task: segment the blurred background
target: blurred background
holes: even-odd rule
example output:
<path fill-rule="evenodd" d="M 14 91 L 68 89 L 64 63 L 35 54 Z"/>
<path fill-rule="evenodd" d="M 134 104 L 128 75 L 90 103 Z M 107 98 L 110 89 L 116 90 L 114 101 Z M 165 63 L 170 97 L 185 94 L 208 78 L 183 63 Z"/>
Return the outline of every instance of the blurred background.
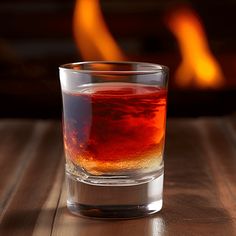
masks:
<path fill-rule="evenodd" d="M 1 0 L 0 5 L 0 100 L 0 117 L 21 118 L 61 118 L 61 98 L 58 73 L 58 66 L 65 63 L 86 60 L 127 60 L 151 62 L 167 65 L 170 69 L 168 112 L 169 117 L 189 116 L 188 117 L 223 115 L 233 113 L 236 109 L 236 32 L 235 28 L 236 16 L 236 1 L 230 0 L 219 1 L 213 0 L 204 1 L 200 0 L 179 1 L 151 0 L 45 0 L 38 1 L 31 0 Z"/>

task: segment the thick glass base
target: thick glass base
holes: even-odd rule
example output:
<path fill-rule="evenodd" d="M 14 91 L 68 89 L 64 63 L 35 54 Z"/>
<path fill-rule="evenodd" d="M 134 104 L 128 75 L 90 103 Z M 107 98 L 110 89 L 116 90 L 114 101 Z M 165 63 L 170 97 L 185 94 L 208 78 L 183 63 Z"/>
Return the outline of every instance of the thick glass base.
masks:
<path fill-rule="evenodd" d="M 128 186 L 118 185 L 94 185 L 85 183 L 80 181 L 74 176 L 67 172 L 66 174 L 67 190 L 68 197 L 67 198 L 67 207 L 73 214 L 90 217 L 105 218 L 135 218 L 155 213 L 161 210 L 162 206 L 163 180 L 163 171 L 161 171 L 160 175 L 154 179 L 146 183 Z"/>

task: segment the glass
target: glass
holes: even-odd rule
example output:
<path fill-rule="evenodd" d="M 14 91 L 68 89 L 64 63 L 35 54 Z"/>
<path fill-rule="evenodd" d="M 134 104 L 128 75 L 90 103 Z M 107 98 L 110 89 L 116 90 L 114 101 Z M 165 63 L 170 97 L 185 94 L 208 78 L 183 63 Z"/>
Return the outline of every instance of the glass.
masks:
<path fill-rule="evenodd" d="M 168 68 L 164 66 L 149 63 L 129 62 L 83 62 L 61 65 L 60 70 L 60 78 L 63 102 L 63 130 L 66 165 L 67 207 L 72 213 L 85 216 L 111 218 L 127 218 L 138 217 L 158 212 L 162 207 L 162 202 L 164 163 L 163 158 L 165 138 Z"/>

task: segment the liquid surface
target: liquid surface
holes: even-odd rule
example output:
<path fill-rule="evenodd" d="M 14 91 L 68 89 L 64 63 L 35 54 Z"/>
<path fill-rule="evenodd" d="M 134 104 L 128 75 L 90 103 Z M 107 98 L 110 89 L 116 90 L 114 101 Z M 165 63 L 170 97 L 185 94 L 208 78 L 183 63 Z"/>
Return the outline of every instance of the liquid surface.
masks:
<path fill-rule="evenodd" d="M 105 83 L 82 86 L 74 93 L 63 92 L 64 118 L 64 140 L 67 162 L 80 167 L 89 173 L 94 174 L 101 174 L 119 171 L 147 168 L 153 168 L 153 165 L 160 165 L 162 158 L 162 153 L 164 140 L 166 117 L 166 101 L 167 91 L 156 86 L 151 86 L 127 83 Z"/>

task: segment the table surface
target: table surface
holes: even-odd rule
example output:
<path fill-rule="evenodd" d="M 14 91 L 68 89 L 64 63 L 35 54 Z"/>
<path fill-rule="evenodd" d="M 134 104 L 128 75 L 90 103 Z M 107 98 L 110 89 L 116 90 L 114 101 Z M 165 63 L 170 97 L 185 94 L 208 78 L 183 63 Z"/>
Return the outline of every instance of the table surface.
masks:
<path fill-rule="evenodd" d="M 61 127 L 60 122 L 55 121 L 29 120 L 0 120 L 0 200 L 1 216 L 0 235 L 6 236 L 31 235 L 38 236 L 57 235 L 100 236 L 133 235 L 138 236 L 177 235 L 220 235 L 236 235 L 236 114 L 226 117 L 175 119 L 169 119 L 167 126 L 166 152 L 165 157 L 165 177 L 164 206 L 162 211 L 149 217 L 130 220 L 97 220 L 73 216 L 68 211 L 66 207 L 66 198 L 64 182 L 64 162 Z"/>

